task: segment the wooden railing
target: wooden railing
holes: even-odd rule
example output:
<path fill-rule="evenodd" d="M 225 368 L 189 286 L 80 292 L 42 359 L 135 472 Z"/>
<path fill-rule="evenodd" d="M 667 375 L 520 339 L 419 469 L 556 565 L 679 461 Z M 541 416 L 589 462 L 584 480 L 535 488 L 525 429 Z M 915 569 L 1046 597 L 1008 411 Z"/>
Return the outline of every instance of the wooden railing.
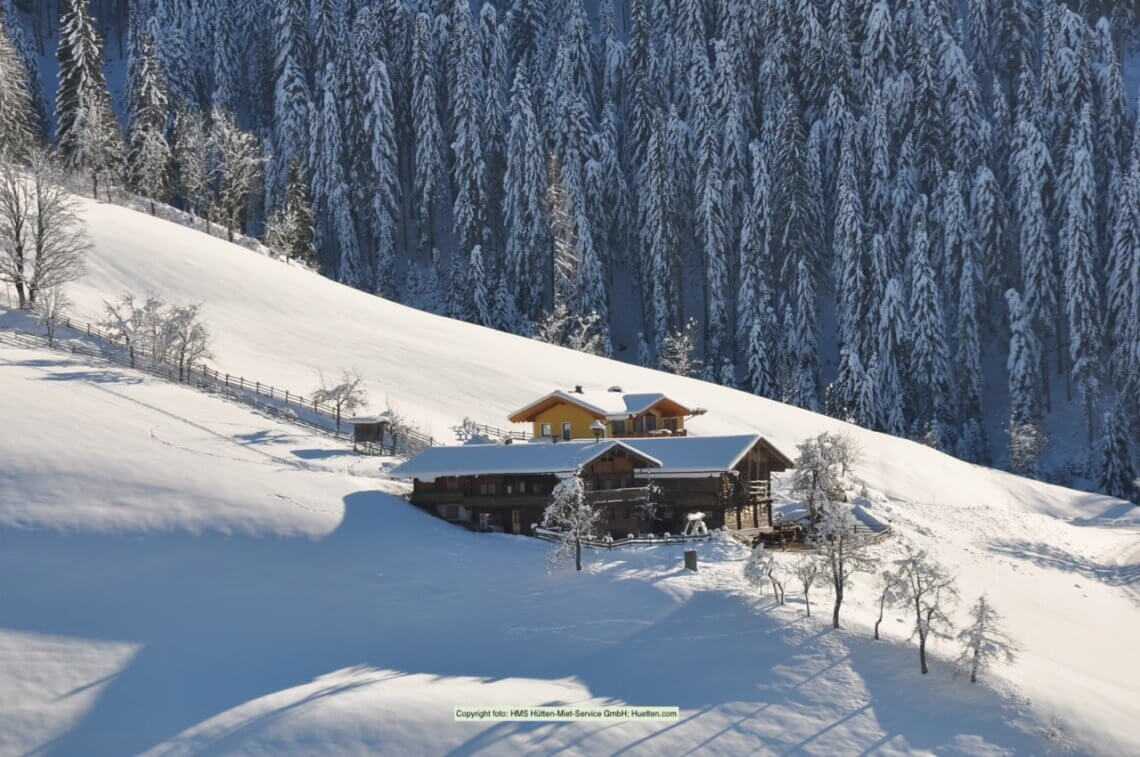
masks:
<path fill-rule="evenodd" d="M 497 440 L 526 441 L 531 439 L 532 435 L 526 432 L 506 429 L 474 422 L 465 418 L 464 422 L 452 428 L 458 438 L 462 441 L 466 441 L 473 436 L 479 436 Z"/>

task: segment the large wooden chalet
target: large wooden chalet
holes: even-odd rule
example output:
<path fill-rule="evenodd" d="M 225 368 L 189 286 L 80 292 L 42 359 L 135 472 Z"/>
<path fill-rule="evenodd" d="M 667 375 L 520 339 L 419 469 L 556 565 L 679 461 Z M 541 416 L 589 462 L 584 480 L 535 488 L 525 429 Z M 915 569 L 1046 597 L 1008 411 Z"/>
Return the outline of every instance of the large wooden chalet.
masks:
<path fill-rule="evenodd" d="M 582 476 L 590 501 L 606 510 L 606 529 L 616 538 L 642 533 L 682 532 L 692 513 L 701 512 L 708 527 L 736 530 L 763 530 L 771 528 L 771 474 L 792 467 L 792 461 L 758 434 L 711 436 L 685 436 L 683 418 L 697 413 L 659 394 L 625 394 L 619 390 L 589 395 L 579 390 L 572 392 L 553 392 L 512 415 L 512 421 L 534 423 L 535 440 L 510 444 L 480 444 L 430 448 L 390 472 L 393 476 L 413 479 L 411 502 L 451 521 L 476 529 L 526 534 L 539 522 L 559 479 L 574 475 Z M 642 505 L 651 499 L 656 503 L 654 520 L 647 519 Z"/>

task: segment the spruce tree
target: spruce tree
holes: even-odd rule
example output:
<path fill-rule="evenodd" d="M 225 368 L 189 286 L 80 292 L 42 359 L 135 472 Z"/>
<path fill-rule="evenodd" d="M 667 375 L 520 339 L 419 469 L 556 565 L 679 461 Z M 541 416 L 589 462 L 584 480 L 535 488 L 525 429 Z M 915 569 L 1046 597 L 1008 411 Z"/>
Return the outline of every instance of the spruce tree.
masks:
<path fill-rule="evenodd" d="M 1132 377 L 1140 373 L 1140 355 L 1134 351 L 1140 346 L 1140 166 L 1136 166 L 1122 179 L 1108 265 L 1106 330 L 1112 345 L 1110 368 L 1115 379 L 1122 387 Z"/>
<path fill-rule="evenodd" d="M 706 339 L 705 362 L 708 366 L 719 367 L 723 360 L 731 358 L 731 335 L 729 317 L 728 247 L 727 230 L 725 224 L 725 203 L 719 158 L 714 161 L 705 183 L 705 195 L 702 199 L 700 223 L 704 247 L 706 318 Z"/>
<path fill-rule="evenodd" d="M 957 347 L 955 362 L 959 408 L 958 416 L 961 423 L 956 455 L 971 462 L 982 463 L 988 462 L 988 444 L 984 427 L 982 353 L 980 329 L 980 306 L 981 282 L 974 247 L 969 245 L 963 261 L 958 280 Z"/>
<path fill-rule="evenodd" d="M 307 18 L 303 9 L 303 0 L 278 0 L 274 23 L 273 43 L 275 56 L 273 108 L 274 152 L 273 161 L 267 173 L 269 180 L 266 185 L 266 205 L 272 207 L 276 205 L 276 199 L 287 183 L 290 164 L 296 157 L 306 174 L 311 169 L 310 142 L 310 121 L 318 117 L 319 108 L 314 104 L 306 74 L 310 59 L 307 35 Z"/>
<path fill-rule="evenodd" d="M 155 42 L 153 35 L 148 32 L 143 41 L 138 65 L 132 70 L 136 77 L 131 85 L 130 122 L 130 139 L 128 159 L 132 184 L 139 193 L 150 199 L 150 212 L 155 214 L 155 202 L 163 202 L 168 198 L 170 189 L 170 173 L 172 154 L 166 138 L 166 128 L 169 112 L 164 80 L 154 48 Z"/>
<path fill-rule="evenodd" d="M 876 389 L 878 428 L 894 435 L 905 435 L 907 428 L 907 399 L 904 380 L 907 370 L 908 314 L 902 283 L 896 278 L 892 278 L 887 283 L 877 320 L 877 348 L 873 367 Z"/>
<path fill-rule="evenodd" d="M 1009 289 L 1004 296 L 1008 305 L 1011 334 L 1007 363 L 1010 410 L 1008 426 L 1011 470 L 1024 475 L 1036 475 L 1038 462 L 1044 445 L 1044 439 L 1040 429 L 1040 405 L 1038 401 L 1040 360 L 1038 354 L 1039 346 L 1030 317 L 1017 290 Z"/>
<path fill-rule="evenodd" d="M 1045 346 L 1053 339 L 1060 340 L 1059 323 L 1057 267 L 1044 200 L 1046 180 L 1050 165 L 1050 156 L 1040 133 L 1029 120 L 1020 120 L 1017 129 L 1018 147 L 1013 155 L 1021 270 L 1024 305 L 1041 346 L 1041 390 L 1047 410 L 1050 406 L 1050 390 Z"/>
<path fill-rule="evenodd" d="M 806 260 L 801 259 L 797 266 L 795 279 L 794 314 L 789 333 L 788 358 L 791 365 L 789 383 L 785 390 L 785 401 L 813 411 L 819 410 L 817 327 L 817 308 L 814 286 L 814 279 Z"/>
<path fill-rule="evenodd" d="M 1133 501 L 1140 501 L 1140 491 L 1136 488 L 1139 474 L 1133 463 L 1128 419 L 1123 401 L 1118 401 L 1111 410 L 1104 414 L 1101 438 L 1099 448 L 1098 482 L 1102 491 L 1111 496 Z"/>
<path fill-rule="evenodd" d="M 1094 182 L 1091 149 L 1091 108 L 1086 104 L 1070 141 L 1067 158 L 1068 193 L 1061 236 L 1061 249 L 1064 262 L 1064 279 L 1065 307 L 1069 337 L 1069 353 L 1072 377 L 1084 402 L 1089 443 L 1093 440 L 1096 404 L 1101 394 L 1099 362 L 1102 330 L 1096 272 Z"/>
<path fill-rule="evenodd" d="M 0 23 L 0 156 L 17 161 L 24 161 L 37 140 L 37 117 L 33 108 L 33 100 L 25 69 L 3 23 Z"/>
<path fill-rule="evenodd" d="M 484 91 L 479 50 L 471 39 L 469 13 L 465 0 L 460 0 L 452 17 L 457 59 L 456 79 L 453 91 L 451 120 L 453 131 L 452 150 L 454 154 L 453 174 L 455 189 L 453 216 L 455 237 L 458 248 L 472 254 L 476 246 L 482 244 L 485 235 L 487 187 L 481 121 L 484 103 Z"/>
<path fill-rule="evenodd" d="M 271 249 L 288 258 L 297 260 L 311 266 L 317 266 L 317 261 L 314 240 L 315 221 L 312 207 L 309 198 L 308 187 L 302 172 L 299 159 L 294 158 L 290 166 L 289 177 L 283 201 L 270 217 L 267 223 L 265 243 Z"/>
<path fill-rule="evenodd" d="M 439 117 L 437 99 L 437 71 L 431 36 L 431 21 L 426 14 L 420 13 L 415 20 L 412 53 L 412 115 L 415 150 L 414 162 L 413 205 L 417 223 L 420 254 L 424 255 L 435 247 L 436 219 L 444 184 L 442 147 L 443 138 Z"/>
<path fill-rule="evenodd" d="M 374 59 L 367 72 L 368 88 L 366 96 L 367 108 L 364 115 L 364 135 L 370 146 L 371 227 L 374 246 L 374 291 L 386 297 L 392 297 L 397 293 L 393 277 L 397 248 L 397 233 L 400 219 L 401 197 L 394 117 L 391 95 L 391 86 L 387 66 L 380 60 Z"/>
<path fill-rule="evenodd" d="M 548 248 L 546 219 L 542 200 L 545 170 L 541 136 L 538 129 L 526 67 L 521 65 L 516 71 L 510 99 L 510 124 L 508 136 L 503 191 L 504 206 L 502 212 L 507 235 L 504 252 L 507 281 L 515 294 L 519 313 L 531 320 L 537 319 L 542 308 L 545 289 L 547 258 L 540 253 Z"/>
<path fill-rule="evenodd" d="M 952 416 L 952 404 L 948 354 L 940 292 L 929 258 L 927 230 L 927 198 L 920 196 L 913 213 L 911 239 L 911 284 L 910 301 L 912 350 L 911 355 L 912 382 L 921 389 L 917 392 L 916 433 L 938 449 L 946 449 L 954 442 L 949 420 Z"/>
<path fill-rule="evenodd" d="M 57 58 L 59 65 L 58 86 L 56 102 L 56 128 L 57 148 L 65 164 L 73 168 L 83 168 L 92 174 L 94 194 L 98 193 L 98 180 L 101 175 L 116 172 L 122 159 L 121 138 L 117 121 L 111 109 L 111 99 L 102 65 L 102 42 L 85 0 L 65 0 L 60 20 Z"/>

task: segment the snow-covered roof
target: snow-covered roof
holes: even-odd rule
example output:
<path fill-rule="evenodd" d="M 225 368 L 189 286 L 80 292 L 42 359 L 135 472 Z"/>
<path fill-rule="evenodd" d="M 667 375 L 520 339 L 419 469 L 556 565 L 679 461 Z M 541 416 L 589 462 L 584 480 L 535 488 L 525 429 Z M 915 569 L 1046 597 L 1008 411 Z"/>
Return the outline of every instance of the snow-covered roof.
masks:
<path fill-rule="evenodd" d="M 609 420 L 620 420 L 640 414 L 662 401 L 668 399 L 665 394 L 658 392 L 629 392 L 600 389 L 584 389 L 580 391 L 567 391 L 559 389 L 551 392 L 530 403 L 511 414 L 512 421 L 553 400 L 559 400 L 575 404 Z M 687 414 L 688 409 L 674 400 L 670 400 Z"/>
<path fill-rule="evenodd" d="M 346 422 L 350 424 L 368 424 L 391 423 L 391 417 L 385 414 L 374 416 L 357 416 L 346 419 Z"/>
<path fill-rule="evenodd" d="M 661 463 L 655 457 L 635 449 L 624 441 L 610 439 L 599 441 L 587 440 L 529 444 L 523 443 L 504 445 L 488 444 L 430 447 L 412 459 L 391 470 L 388 475 L 399 478 L 412 478 L 427 481 L 446 476 L 466 476 L 516 474 L 568 474 L 615 448 L 623 448 L 644 462 L 639 467 L 657 468 Z"/>
<path fill-rule="evenodd" d="M 653 457 L 661 461 L 661 467 L 653 469 L 652 475 L 691 474 L 707 474 L 731 471 L 755 444 L 762 442 L 789 466 L 792 462 L 758 434 L 743 435 L 664 437 L 637 438 L 625 440 L 627 444 L 647 456 Z"/>

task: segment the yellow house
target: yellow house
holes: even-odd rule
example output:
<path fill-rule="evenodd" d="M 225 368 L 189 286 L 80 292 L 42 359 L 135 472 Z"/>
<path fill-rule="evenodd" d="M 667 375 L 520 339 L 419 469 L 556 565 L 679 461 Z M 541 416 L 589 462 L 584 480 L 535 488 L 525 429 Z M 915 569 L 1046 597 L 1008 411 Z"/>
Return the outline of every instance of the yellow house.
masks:
<path fill-rule="evenodd" d="M 616 386 L 603 391 L 597 390 L 586 391 L 577 385 L 572 391 L 555 390 L 509 415 L 511 423 L 531 423 L 534 437 L 543 437 L 563 440 L 601 437 L 610 438 L 685 435 L 685 418 L 704 411 L 690 409 L 660 393 L 628 393 Z"/>

